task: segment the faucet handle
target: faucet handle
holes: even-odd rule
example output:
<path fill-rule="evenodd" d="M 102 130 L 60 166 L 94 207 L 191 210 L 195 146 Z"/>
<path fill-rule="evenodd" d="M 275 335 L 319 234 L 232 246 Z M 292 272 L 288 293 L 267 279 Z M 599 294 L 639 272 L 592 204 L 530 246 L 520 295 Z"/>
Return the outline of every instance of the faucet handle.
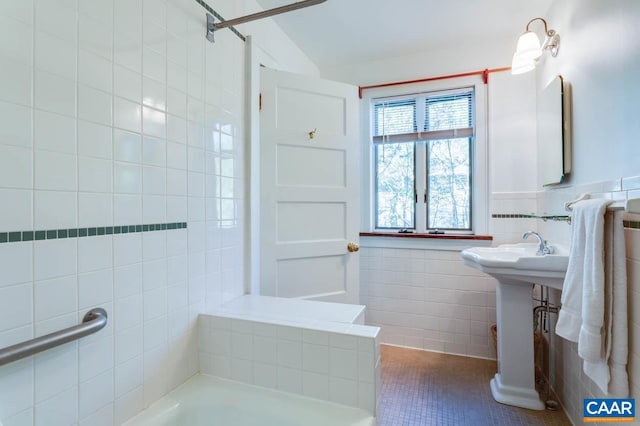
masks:
<path fill-rule="evenodd" d="M 537 238 L 539 245 L 536 255 L 541 256 L 548 255 L 546 254 L 551 254 L 553 250 L 537 231 L 528 231 L 522 234 L 522 238 L 525 239 L 533 235 Z"/>

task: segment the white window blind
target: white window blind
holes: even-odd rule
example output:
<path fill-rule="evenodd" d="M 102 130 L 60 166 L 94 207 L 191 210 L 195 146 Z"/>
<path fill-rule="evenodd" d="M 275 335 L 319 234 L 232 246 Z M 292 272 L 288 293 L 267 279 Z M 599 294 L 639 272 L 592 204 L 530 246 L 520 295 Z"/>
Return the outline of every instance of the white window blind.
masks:
<path fill-rule="evenodd" d="M 382 100 L 374 103 L 374 120 L 373 144 L 394 143 L 474 137 L 473 96 L 473 88 L 464 88 L 451 91 L 414 95 L 409 98 L 393 100 Z M 417 113 L 418 109 L 423 110 L 425 115 Z"/>
<path fill-rule="evenodd" d="M 416 107 L 416 99 L 409 100 L 389 101 L 374 104 L 374 112 L 375 116 L 374 123 L 374 135 L 395 135 L 413 133 L 417 132 Z"/>

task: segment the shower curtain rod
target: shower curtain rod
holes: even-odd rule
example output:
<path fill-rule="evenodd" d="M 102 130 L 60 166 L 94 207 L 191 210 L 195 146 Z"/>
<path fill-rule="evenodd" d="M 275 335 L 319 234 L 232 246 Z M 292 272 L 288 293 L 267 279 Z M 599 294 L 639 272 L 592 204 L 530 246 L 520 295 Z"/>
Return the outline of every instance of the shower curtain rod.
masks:
<path fill-rule="evenodd" d="M 218 13 L 214 13 L 215 16 L 223 22 L 215 22 L 214 18 L 211 14 L 207 13 L 207 33 L 206 37 L 210 42 L 214 42 L 214 32 L 217 30 L 229 27 L 233 30 L 233 26 L 252 21 L 304 8 L 325 2 L 327 0 L 306 0 L 270 9 L 252 14 L 229 20 L 223 20 Z M 203 2 L 197 1 L 204 6 Z M 210 8 L 205 7 L 208 11 Z"/>
<path fill-rule="evenodd" d="M 394 86 L 411 84 L 456 78 L 478 75 L 482 75 L 484 84 L 488 84 L 489 74 L 491 73 L 508 71 L 512 68 L 509 67 L 503 67 L 499 68 L 487 69 L 456 74 L 445 75 L 412 80 L 378 84 L 358 87 L 359 98 L 362 99 L 364 90 Z"/>

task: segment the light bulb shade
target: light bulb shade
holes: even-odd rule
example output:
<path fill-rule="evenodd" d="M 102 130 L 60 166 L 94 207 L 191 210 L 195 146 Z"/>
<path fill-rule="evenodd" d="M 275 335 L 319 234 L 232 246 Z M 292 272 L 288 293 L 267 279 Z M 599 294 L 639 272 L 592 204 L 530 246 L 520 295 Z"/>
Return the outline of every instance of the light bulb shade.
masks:
<path fill-rule="evenodd" d="M 511 70 L 512 75 L 522 74 L 534 70 L 536 65 L 535 59 L 531 58 L 523 57 L 516 52 L 513 56 Z"/>
<path fill-rule="evenodd" d="M 519 37 L 517 45 L 516 53 L 520 58 L 535 59 L 541 56 L 542 52 L 539 38 L 537 36 L 534 32 L 530 31 L 526 31 Z"/>

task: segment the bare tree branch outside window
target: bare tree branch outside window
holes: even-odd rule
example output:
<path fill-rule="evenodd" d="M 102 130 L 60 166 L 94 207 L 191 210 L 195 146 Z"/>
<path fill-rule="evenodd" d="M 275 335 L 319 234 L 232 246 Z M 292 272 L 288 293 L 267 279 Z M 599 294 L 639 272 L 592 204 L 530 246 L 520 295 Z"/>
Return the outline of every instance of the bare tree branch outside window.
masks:
<path fill-rule="evenodd" d="M 374 104 L 374 136 L 382 136 L 382 143 L 376 143 L 374 152 L 375 172 L 376 228 L 416 228 L 415 217 L 416 203 L 425 201 L 416 199 L 416 180 L 423 178 L 415 176 L 416 162 L 424 161 L 426 171 L 426 218 L 417 219 L 426 223 L 426 229 L 471 230 L 471 157 L 473 137 L 456 137 L 445 139 L 433 139 L 421 136 L 417 129 L 426 132 L 473 128 L 473 88 L 445 93 L 423 94 L 399 100 L 380 101 Z M 404 135 L 406 141 L 414 138 L 408 134 L 417 135 L 414 142 L 385 142 L 385 135 Z M 424 144 L 425 159 L 415 158 L 417 144 Z M 417 111 L 424 111 L 424 115 L 417 115 Z"/>

